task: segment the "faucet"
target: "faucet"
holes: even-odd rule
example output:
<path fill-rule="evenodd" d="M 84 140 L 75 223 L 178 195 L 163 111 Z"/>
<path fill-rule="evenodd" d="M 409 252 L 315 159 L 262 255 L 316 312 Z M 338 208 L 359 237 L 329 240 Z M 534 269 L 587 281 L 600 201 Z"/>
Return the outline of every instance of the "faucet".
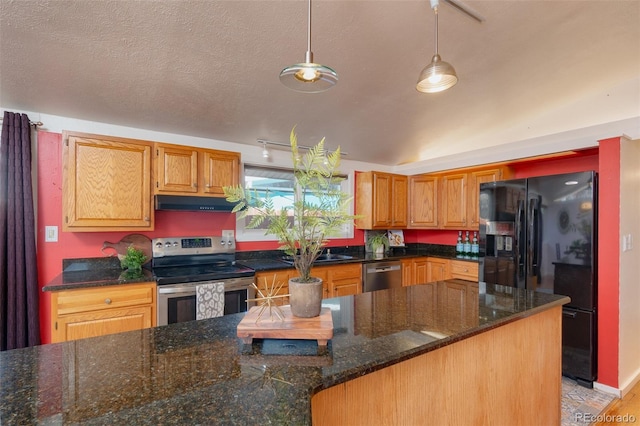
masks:
<path fill-rule="evenodd" d="M 331 254 L 330 249 L 327 249 L 326 254 L 328 256 L 332 255 Z"/>

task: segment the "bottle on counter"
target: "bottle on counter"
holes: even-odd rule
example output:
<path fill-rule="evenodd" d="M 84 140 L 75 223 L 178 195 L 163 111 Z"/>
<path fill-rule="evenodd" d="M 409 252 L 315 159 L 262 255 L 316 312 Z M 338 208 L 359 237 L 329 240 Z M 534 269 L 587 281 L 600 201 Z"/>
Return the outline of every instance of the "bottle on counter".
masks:
<path fill-rule="evenodd" d="M 462 237 L 462 231 L 459 231 L 458 237 L 456 245 L 456 258 L 463 258 L 464 256 L 464 250 L 463 252 L 464 247 Z"/>
<path fill-rule="evenodd" d="M 472 253 L 471 258 L 475 260 L 478 260 L 479 256 L 479 245 L 477 236 L 477 232 L 474 231 L 473 239 L 472 242 L 471 247 L 471 251 Z"/>
<path fill-rule="evenodd" d="M 464 257 L 466 259 L 471 259 L 471 243 L 469 235 L 469 231 L 466 231 L 466 234 L 463 247 Z"/>

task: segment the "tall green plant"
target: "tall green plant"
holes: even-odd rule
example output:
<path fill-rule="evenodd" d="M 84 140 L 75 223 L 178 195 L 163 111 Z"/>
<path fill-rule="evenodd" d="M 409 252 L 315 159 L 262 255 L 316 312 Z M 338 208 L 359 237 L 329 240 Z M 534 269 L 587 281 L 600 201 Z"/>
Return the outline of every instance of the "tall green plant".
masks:
<path fill-rule="evenodd" d="M 279 210 L 275 208 L 269 192 L 261 199 L 256 190 L 246 189 L 241 186 L 225 187 L 224 191 L 227 201 L 237 203 L 233 210 L 238 213 L 238 219 L 246 218 L 251 207 L 254 213 L 247 227 L 255 228 L 266 222 L 267 226 L 265 233 L 275 235 L 280 243 L 280 249 L 293 258 L 295 267 L 299 274 L 299 282 L 312 282 L 311 271 L 313 264 L 321 253 L 330 236 L 336 236 L 342 226 L 354 220 L 356 216 L 349 214 L 349 204 L 352 200 L 350 194 L 343 192 L 339 185 L 343 178 L 339 175 L 340 157 L 340 147 L 332 152 L 325 151 L 324 138 L 301 157 L 298 148 L 295 126 L 290 133 L 291 154 L 294 175 L 293 186 L 295 197 L 292 203 Z M 293 225 L 289 220 L 293 216 Z"/>

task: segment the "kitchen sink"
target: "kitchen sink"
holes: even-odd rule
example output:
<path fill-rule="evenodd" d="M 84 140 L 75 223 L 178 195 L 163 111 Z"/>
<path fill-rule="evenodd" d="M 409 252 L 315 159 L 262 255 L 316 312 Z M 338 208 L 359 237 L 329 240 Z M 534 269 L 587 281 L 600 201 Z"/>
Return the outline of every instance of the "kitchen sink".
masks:
<path fill-rule="evenodd" d="M 319 256 L 314 263 L 330 262 L 334 261 L 347 260 L 355 258 L 350 255 L 337 254 L 329 253 L 324 253 Z M 286 256 L 282 258 L 282 261 L 290 264 L 294 263 L 292 256 Z"/>
<path fill-rule="evenodd" d="M 321 254 L 316 260 L 316 262 L 330 261 L 341 260 L 346 260 L 353 259 L 353 256 L 340 254 Z"/>

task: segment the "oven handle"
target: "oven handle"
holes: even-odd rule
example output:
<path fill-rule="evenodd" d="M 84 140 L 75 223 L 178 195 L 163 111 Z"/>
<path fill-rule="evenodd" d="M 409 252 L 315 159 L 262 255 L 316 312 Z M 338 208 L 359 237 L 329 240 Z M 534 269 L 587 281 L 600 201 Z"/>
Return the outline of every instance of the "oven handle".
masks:
<path fill-rule="evenodd" d="M 161 294 L 195 294 L 195 287 L 186 288 L 182 287 L 175 287 L 159 286 L 158 289 L 158 293 Z"/>

